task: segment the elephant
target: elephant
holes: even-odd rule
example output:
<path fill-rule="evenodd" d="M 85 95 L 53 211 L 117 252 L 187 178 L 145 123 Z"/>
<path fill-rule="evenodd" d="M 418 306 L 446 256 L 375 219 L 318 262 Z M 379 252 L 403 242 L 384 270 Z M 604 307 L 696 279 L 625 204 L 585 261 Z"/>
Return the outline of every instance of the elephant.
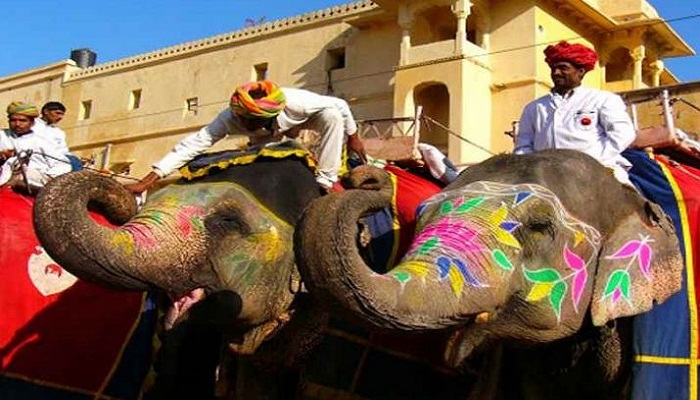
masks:
<path fill-rule="evenodd" d="M 683 264 L 673 226 L 659 206 L 643 198 L 632 187 L 619 183 L 601 163 L 580 151 L 558 149 L 523 155 L 501 154 L 465 169 L 451 184 L 419 206 L 414 238 L 406 254 L 392 269 L 384 273 L 374 271 L 364 255 L 357 221 L 367 213 L 386 206 L 390 200 L 385 190 L 348 191 L 316 199 L 307 207 L 295 233 L 295 252 L 300 273 L 312 297 L 331 312 L 379 331 L 412 333 L 444 330 L 452 336 L 445 348 L 445 363 L 455 369 L 483 365 L 484 378 L 472 398 L 553 399 L 622 398 L 630 375 L 630 317 L 647 311 L 676 292 L 681 288 Z M 381 170 L 361 172 L 375 185 L 383 180 Z M 510 379 L 499 384 L 490 369 L 497 368 Z"/>
<path fill-rule="evenodd" d="M 207 398 L 206 394 L 187 391 L 201 383 L 213 389 L 214 370 L 220 354 L 222 338 L 235 353 L 246 356 L 253 354 L 266 339 L 283 328 L 302 302 L 296 301 L 300 286 L 292 248 L 293 229 L 305 206 L 320 193 L 314 174 L 303 159 L 291 157 L 283 159 L 265 158 L 250 164 L 230 167 L 191 181 L 182 180 L 153 193 L 138 213 L 132 195 L 117 181 L 88 171 L 74 172 L 55 178 L 38 195 L 34 210 L 35 232 L 49 255 L 69 271 L 81 279 L 117 289 L 133 291 L 157 290 L 178 295 L 204 292 L 206 297 L 181 316 L 166 336 L 169 341 L 159 363 L 161 375 L 170 377 L 164 397 Z M 313 332 L 322 332 L 323 314 L 314 314 L 312 305 L 303 310 L 305 325 L 293 329 L 312 345 Z M 103 227 L 88 216 L 88 209 L 101 206 L 105 215 L 124 224 L 117 227 Z M 302 350 L 289 349 L 279 354 L 282 367 L 292 364 Z M 184 378 L 178 374 L 178 365 L 188 363 L 193 366 Z"/>

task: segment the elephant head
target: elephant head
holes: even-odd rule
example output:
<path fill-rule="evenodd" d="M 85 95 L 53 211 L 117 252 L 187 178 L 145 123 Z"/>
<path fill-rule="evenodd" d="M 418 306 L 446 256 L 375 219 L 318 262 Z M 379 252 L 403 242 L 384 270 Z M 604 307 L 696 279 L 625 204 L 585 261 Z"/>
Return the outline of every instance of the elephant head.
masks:
<path fill-rule="evenodd" d="M 335 310 L 381 329 L 416 331 L 459 327 L 465 339 L 453 363 L 458 364 L 484 339 L 504 339 L 532 343 L 550 342 L 574 334 L 588 317 L 597 327 L 619 317 L 642 313 L 680 289 L 682 265 L 678 243 L 671 224 L 658 207 L 642 198 L 631 188 L 623 186 L 595 160 L 581 152 L 557 150 L 519 156 L 501 155 L 469 168 L 441 193 L 425 201 L 420 208 L 414 240 L 401 262 L 385 274 L 376 273 L 367 266 L 357 248 L 357 219 L 369 211 L 386 206 L 391 199 L 383 193 L 368 191 L 348 191 L 316 200 L 308 207 L 295 235 L 297 259 L 303 278 L 312 294 Z"/>
<path fill-rule="evenodd" d="M 293 227 L 305 206 L 319 192 L 312 172 L 296 159 L 237 166 L 197 181 L 173 184 L 153 194 L 141 210 L 126 221 L 122 214 L 123 225 L 113 228 L 98 225 L 87 213 L 89 205 L 100 203 L 114 208 L 114 204 L 133 203 L 133 197 L 116 181 L 88 172 L 71 173 L 57 178 L 44 188 L 37 198 L 34 216 L 37 235 L 48 253 L 60 264 L 80 278 L 124 290 L 142 290 L 157 288 L 172 293 L 184 293 L 202 287 L 207 293 L 230 292 L 239 300 L 235 324 L 243 326 L 251 326 L 275 319 L 289 307 L 294 295 L 293 285 L 298 279 L 291 248 Z"/>

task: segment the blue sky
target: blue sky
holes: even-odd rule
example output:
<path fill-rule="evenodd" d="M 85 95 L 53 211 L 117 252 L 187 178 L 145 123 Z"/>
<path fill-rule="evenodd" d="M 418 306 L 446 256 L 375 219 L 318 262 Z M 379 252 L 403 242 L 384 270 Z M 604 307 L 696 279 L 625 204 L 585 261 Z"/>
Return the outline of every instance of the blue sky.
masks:
<path fill-rule="evenodd" d="M 243 1 L 237 0 L 131 0 L 105 1 L 64 0 L 60 1 L 34 0 L 29 8 L 16 5 L 4 8 L 2 21 L 4 36 L 0 43 L 0 77 L 49 64 L 69 58 L 71 50 L 86 47 L 96 52 L 98 63 L 111 61 L 189 41 L 196 40 L 242 28 L 248 18 L 258 20 L 263 17 L 268 21 L 317 10 L 350 1 L 328 0 Z M 675 19 L 700 14 L 700 0 L 650 0 L 664 19 Z M 684 81 L 700 80 L 700 56 L 666 60 L 666 63 L 677 77 Z M 700 17 L 670 23 L 674 28 L 696 51 L 700 53 Z"/>

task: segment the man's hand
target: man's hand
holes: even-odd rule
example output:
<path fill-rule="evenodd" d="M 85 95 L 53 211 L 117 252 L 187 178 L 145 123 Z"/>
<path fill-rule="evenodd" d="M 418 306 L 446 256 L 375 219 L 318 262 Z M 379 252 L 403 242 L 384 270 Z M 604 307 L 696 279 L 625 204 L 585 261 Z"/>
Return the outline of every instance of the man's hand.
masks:
<path fill-rule="evenodd" d="M 16 153 L 15 149 L 9 149 L 5 150 L 0 150 L 0 164 L 2 164 L 9 158 L 15 155 Z"/>
<path fill-rule="evenodd" d="M 160 178 L 155 172 L 151 172 L 143 178 L 138 182 L 133 184 L 128 184 L 124 185 L 125 188 L 135 194 L 138 195 L 150 188 L 154 183 L 160 179 Z"/>
<path fill-rule="evenodd" d="M 367 164 L 367 158 L 363 143 L 359 137 L 357 133 L 348 136 L 347 145 L 348 150 L 352 151 L 358 155 L 363 163 Z"/>

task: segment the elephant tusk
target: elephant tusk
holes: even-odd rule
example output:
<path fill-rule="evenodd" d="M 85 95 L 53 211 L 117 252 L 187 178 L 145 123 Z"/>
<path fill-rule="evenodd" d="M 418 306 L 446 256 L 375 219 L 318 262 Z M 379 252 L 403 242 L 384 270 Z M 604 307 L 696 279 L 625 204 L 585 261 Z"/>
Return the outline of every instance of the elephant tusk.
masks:
<path fill-rule="evenodd" d="M 481 324 L 489 322 L 490 318 L 490 314 L 489 313 L 484 311 L 476 315 L 475 320 L 474 320 L 476 324 Z"/>
<path fill-rule="evenodd" d="M 259 347 L 262 343 L 276 333 L 291 320 L 294 310 L 287 310 L 274 319 L 255 327 L 243 335 L 243 339 L 241 343 L 228 343 L 229 350 L 235 354 L 242 355 L 252 355 Z"/>

